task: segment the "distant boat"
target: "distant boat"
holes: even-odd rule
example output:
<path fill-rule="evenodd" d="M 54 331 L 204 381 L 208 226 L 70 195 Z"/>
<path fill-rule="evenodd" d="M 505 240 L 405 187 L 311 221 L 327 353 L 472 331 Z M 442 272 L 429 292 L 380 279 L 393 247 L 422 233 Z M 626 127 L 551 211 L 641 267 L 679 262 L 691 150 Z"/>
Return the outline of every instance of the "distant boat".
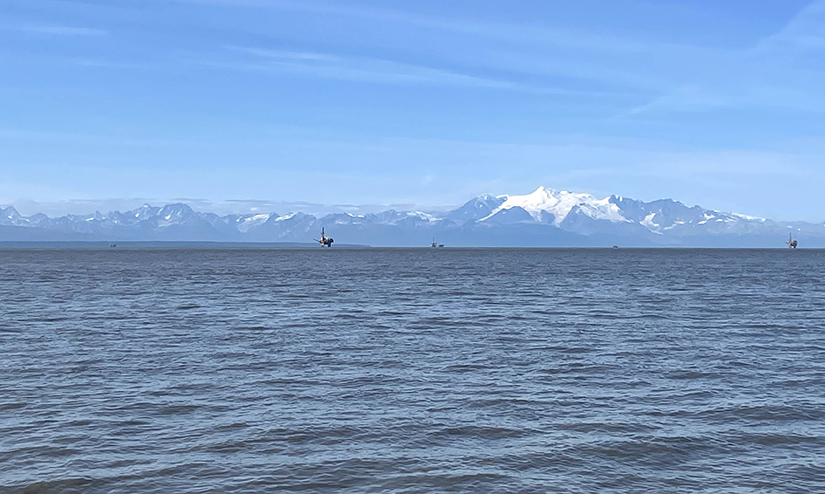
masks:
<path fill-rule="evenodd" d="M 788 248 L 792 249 L 796 249 L 798 244 L 798 241 L 792 238 L 792 234 L 789 234 L 789 239 L 787 243 Z"/>
<path fill-rule="evenodd" d="M 617 245 L 613 245 L 612 247 L 613 249 L 617 249 L 620 247 Z"/>
<path fill-rule="evenodd" d="M 115 243 L 110 243 L 109 246 L 111 248 L 116 248 L 117 246 L 117 244 Z"/>
<path fill-rule="evenodd" d="M 443 248 L 444 246 L 444 244 L 438 244 L 434 238 L 430 246 L 433 248 Z"/>

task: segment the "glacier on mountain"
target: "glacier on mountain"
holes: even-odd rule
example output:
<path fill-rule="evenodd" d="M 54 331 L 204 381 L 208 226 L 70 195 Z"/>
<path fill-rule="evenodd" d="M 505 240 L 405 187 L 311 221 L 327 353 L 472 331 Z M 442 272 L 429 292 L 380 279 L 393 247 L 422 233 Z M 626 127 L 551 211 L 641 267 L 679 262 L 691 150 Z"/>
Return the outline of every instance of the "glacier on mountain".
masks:
<path fill-rule="evenodd" d="M 502 211 L 517 208 L 524 210 L 534 219 L 539 222 L 551 224 L 558 227 L 574 209 L 578 208 L 591 218 L 615 222 L 629 222 L 629 220 L 623 217 L 618 207 L 610 201 L 609 197 L 601 200 L 589 194 L 583 193 L 574 193 L 562 190 L 557 192 L 540 185 L 534 192 L 525 195 L 497 196 L 504 201 L 486 217 L 480 220 L 484 221 Z"/>

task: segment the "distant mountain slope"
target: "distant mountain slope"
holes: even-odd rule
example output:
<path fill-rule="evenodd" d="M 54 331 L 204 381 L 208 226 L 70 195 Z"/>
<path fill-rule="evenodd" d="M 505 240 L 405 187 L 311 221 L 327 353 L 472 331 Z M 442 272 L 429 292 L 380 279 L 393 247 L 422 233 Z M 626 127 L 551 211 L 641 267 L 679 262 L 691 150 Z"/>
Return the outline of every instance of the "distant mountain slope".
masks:
<path fill-rule="evenodd" d="M 146 205 L 131 211 L 70 215 L 54 218 L 41 214 L 24 217 L 13 207 L 0 208 L 0 241 L 81 240 L 107 240 L 261 242 L 308 242 L 317 237 L 322 226 L 340 243 L 392 246 L 427 246 L 433 237 L 449 246 L 670 246 L 782 247 L 790 233 L 799 240 L 801 247 L 825 247 L 825 223 L 782 222 L 685 205 L 670 198 L 647 202 L 616 196 L 601 199 L 588 194 L 540 188 L 526 195 L 485 195 L 474 198 L 456 209 L 444 212 L 406 211 L 389 210 L 373 214 L 360 215 L 341 213 L 318 217 L 300 212 L 220 215 L 195 211 L 186 204 L 178 203 L 157 207 Z"/>

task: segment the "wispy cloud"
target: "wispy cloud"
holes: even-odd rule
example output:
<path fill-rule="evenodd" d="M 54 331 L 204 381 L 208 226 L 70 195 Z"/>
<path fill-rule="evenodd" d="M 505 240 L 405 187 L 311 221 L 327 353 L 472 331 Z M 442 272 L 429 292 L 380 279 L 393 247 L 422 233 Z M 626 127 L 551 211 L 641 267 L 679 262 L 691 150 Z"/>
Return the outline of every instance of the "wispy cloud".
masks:
<path fill-rule="evenodd" d="M 683 74 L 673 89 L 662 91 L 659 95 L 616 116 L 615 118 L 650 116 L 658 117 L 668 113 L 703 112 L 724 109 L 783 109 L 808 113 L 825 113 L 825 100 L 820 89 L 825 83 L 825 68 L 819 60 L 825 48 L 825 0 L 816 0 L 803 8 L 777 31 L 759 40 L 752 46 L 685 61 L 692 71 Z"/>
<path fill-rule="evenodd" d="M 787 23 L 781 29 L 759 41 L 755 48 L 755 52 L 766 52 L 791 49 L 801 50 L 818 49 L 825 49 L 825 0 L 816 0 L 802 9 Z"/>
<path fill-rule="evenodd" d="M 598 97 L 613 96 L 622 96 L 622 94 L 596 91 L 578 90 L 566 88 L 523 84 L 518 82 L 475 75 L 425 66 L 369 57 L 347 57 L 333 54 L 303 51 L 275 50 L 253 47 L 231 46 L 227 49 L 247 55 L 247 58 L 224 61 L 206 61 L 201 63 L 218 68 L 293 73 L 325 78 L 376 83 L 475 87 L 518 91 L 552 95 Z"/>
<path fill-rule="evenodd" d="M 185 141 L 174 139 L 162 139 L 151 137 L 138 137 L 118 135 L 59 131 L 37 131 L 0 127 L 0 141 L 65 144 L 90 145 L 99 146 L 104 145 L 150 147 L 158 147 L 187 144 L 194 146 L 203 146 L 208 143 L 197 141 Z"/>
<path fill-rule="evenodd" d="M 643 114 L 652 114 L 664 112 L 701 112 L 710 111 L 731 106 L 731 100 L 719 95 L 706 92 L 694 86 L 681 86 L 666 94 L 659 96 L 651 101 L 635 107 L 614 117 L 614 119 L 621 119 Z"/>
<path fill-rule="evenodd" d="M 564 26 L 529 24 L 516 24 L 498 21 L 494 23 L 464 18 L 452 18 L 423 15 L 412 12 L 382 8 L 372 8 L 348 6 L 320 1 L 272 0 L 172 0 L 181 3 L 246 8 L 253 8 L 299 12 L 311 14 L 358 18 L 389 22 L 394 22 L 437 30 L 511 40 L 537 42 L 556 45 L 595 48 L 611 51 L 634 51 L 643 52 L 651 50 L 650 42 L 609 35 L 591 30 L 583 31 Z"/>
<path fill-rule="evenodd" d="M 661 78 L 651 77 L 649 73 L 643 74 L 635 73 L 631 68 L 606 61 L 604 57 L 619 59 L 623 56 L 642 57 L 653 54 L 662 59 L 695 51 L 698 57 L 706 48 L 607 33 L 594 29 L 580 29 L 566 25 L 555 25 L 551 23 L 487 21 L 466 17 L 424 15 L 408 10 L 345 5 L 320 1 L 270 0 L 172 0 L 184 3 L 244 9 L 254 8 L 273 11 L 292 12 L 312 15 L 367 20 L 383 26 L 390 24 L 429 33 L 421 36 L 447 35 L 504 47 L 493 51 L 486 50 L 474 55 L 472 49 L 457 54 L 445 49 L 440 55 L 445 59 L 500 71 L 538 75 L 557 75 L 602 83 L 607 85 L 638 89 L 654 86 L 661 88 Z M 589 55 L 596 55 L 592 61 Z"/>
<path fill-rule="evenodd" d="M 5 28 L 12 30 L 28 33 L 43 35 L 66 36 L 104 36 L 109 33 L 104 30 L 94 28 L 73 26 L 53 25 L 47 25 L 28 24 L 17 26 Z"/>
<path fill-rule="evenodd" d="M 338 62 L 343 61 L 341 57 L 333 55 L 313 52 L 301 51 L 276 50 L 252 47 L 236 46 L 227 46 L 226 48 L 238 51 L 244 53 L 268 58 L 305 61 L 334 62 Z"/>
<path fill-rule="evenodd" d="M 146 70 L 159 68 L 159 65 L 144 63 L 121 61 L 117 61 L 100 59 L 77 58 L 68 60 L 68 64 L 85 67 L 96 68 L 118 69 L 131 70 Z"/>

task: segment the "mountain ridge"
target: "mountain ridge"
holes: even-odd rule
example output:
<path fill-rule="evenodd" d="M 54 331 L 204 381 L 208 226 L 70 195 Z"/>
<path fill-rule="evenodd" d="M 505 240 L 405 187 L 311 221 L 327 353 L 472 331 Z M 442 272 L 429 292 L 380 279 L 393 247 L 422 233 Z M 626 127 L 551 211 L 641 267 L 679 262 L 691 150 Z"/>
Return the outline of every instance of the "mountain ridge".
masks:
<path fill-rule="evenodd" d="M 646 202 L 615 195 L 599 198 L 590 194 L 555 190 L 542 186 L 525 195 L 480 195 L 449 211 L 389 210 L 367 214 L 337 213 L 316 216 L 298 211 L 281 214 L 274 212 L 219 215 L 209 212 L 199 212 L 183 202 L 154 206 L 147 204 L 129 211 L 96 212 L 86 215 L 68 215 L 52 218 L 41 213 L 23 217 L 13 206 L 0 207 L 0 241 L 81 239 L 119 241 L 306 242 L 315 238 L 322 227 L 345 243 L 385 246 L 406 246 L 427 245 L 432 237 L 453 246 L 608 246 L 613 244 L 644 247 L 667 246 L 749 247 L 782 246 L 789 233 L 799 239 L 801 246 L 825 246 L 825 223 L 785 222 L 686 205 L 670 198 Z"/>

